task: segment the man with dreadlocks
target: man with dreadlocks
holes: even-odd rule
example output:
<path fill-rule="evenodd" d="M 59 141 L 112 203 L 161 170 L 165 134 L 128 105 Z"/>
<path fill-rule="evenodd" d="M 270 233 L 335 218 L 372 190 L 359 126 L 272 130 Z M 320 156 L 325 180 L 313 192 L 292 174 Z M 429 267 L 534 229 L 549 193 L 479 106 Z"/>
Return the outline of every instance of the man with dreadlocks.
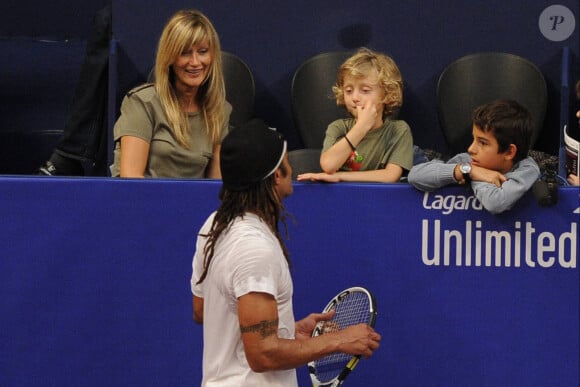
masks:
<path fill-rule="evenodd" d="M 210 215 L 200 230 L 193 260 L 193 274 L 191 279 L 194 321 L 203 324 L 204 341 L 202 386 L 298 386 L 295 368 L 331 353 L 341 352 L 369 357 L 379 346 L 380 335 L 367 325 L 363 324 L 312 338 L 311 334 L 317 322 L 332 319 L 333 313 L 314 313 L 295 323 L 292 304 L 293 284 L 289 269 L 288 252 L 279 231 L 280 222 L 285 227 L 285 209 L 281 201 L 292 193 L 291 169 L 286 152 L 286 143 L 280 134 L 257 119 L 231 131 L 222 143 L 220 158 L 223 185 L 220 194 L 221 203 L 217 211 Z"/>

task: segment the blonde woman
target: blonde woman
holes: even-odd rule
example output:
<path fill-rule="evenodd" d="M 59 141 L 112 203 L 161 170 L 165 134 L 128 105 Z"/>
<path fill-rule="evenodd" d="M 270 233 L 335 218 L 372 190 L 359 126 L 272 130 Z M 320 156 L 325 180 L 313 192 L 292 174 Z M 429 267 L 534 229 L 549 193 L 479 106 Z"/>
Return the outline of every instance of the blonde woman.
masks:
<path fill-rule="evenodd" d="M 145 84 L 130 91 L 122 101 L 121 114 L 114 127 L 115 155 L 112 175 L 121 177 L 200 178 L 221 178 L 219 163 L 220 143 L 227 133 L 231 106 L 226 102 L 219 37 L 210 20 L 197 10 L 182 10 L 173 15 L 164 28 L 159 41 L 155 66 L 155 84 Z"/>

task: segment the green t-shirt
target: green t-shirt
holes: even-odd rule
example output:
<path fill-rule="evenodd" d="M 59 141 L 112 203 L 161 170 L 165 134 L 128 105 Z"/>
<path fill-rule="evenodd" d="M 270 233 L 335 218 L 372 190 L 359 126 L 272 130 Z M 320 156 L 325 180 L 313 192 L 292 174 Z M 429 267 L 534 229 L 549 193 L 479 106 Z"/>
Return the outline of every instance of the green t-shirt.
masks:
<path fill-rule="evenodd" d="M 144 176 L 160 178 L 204 178 L 208 166 L 213 157 L 213 148 L 211 140 L 206 131 L 203 116 L 200 112 L 189 113 L 190 136 L 191 144 L 189 149 L 182 147 L 177 141 L 163 111 L 160 100 L 156 92 L 153 84 L 145 84 L 130 91 L 123 100 L 121 107 L 121 114 L 114 127 L 114 136 L 115 144 L 112 176 L 116 177 L 120 176 L 120 159 L 121 153 L 120 138 L 127 135 L 137 137 L 147 141 L 150 145 L 148 160 Z M 229 130 L 226 124 L 222 131 L 221 138 L 223 139 Z M 231 105 L 226 104 L 227 121 L 231 112 Z"/>
<path fill-rule="evenodd" d="M 360 143 L 356 146 L 356 154 L 352 154 L 342 167 L 338 170 L 345 171 L 360 171 L 384 169 L 388 163 L 396 164 L 408 171 L 413 165 L 413 141 L 411 131 L 407 123 L 401 120 L 392 120 L 387 118 L 381 127 L 368 132 Z M 327 150 L 348 133 L 355 123 L 355 118 L 348 118 L 334 121 L 328 126 L 323 145 L 323 152 Z"/>

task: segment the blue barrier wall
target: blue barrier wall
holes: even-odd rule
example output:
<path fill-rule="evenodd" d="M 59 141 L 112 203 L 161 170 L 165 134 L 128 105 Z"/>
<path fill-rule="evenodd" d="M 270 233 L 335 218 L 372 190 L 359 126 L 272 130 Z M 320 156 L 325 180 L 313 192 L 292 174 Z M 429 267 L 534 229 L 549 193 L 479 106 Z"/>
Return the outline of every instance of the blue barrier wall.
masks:
<path fill-rule="evenodd" d="M 405 184 L 296 184 L 294 194 L 285 203 L 297 222 L 289 224 L 289 246 L 295 288 L 294 301 L 297 318 L 321 309 L 336 292 L 350 285 L 366 286 L 375 293 L 378 304 L 377 330 L 384 336 L 381 347 L 371 359 L 362 361 L 350 378 L 351 385 L 419 386 L 432 385 L 459 386 L 573 386 L 579 382 L 579 280 L 577 267 L 580 196 L 579 188 L 560 188 L 558 205 L 539 208 L 530 192 L 510 212 L 495 217 L 485 211 L 461 188 L 449 188 L 427 196 Z M 202 328 L 193 323 L 189 282 L 196 230 L 218 203 L 219 182 L 211 181 L 14 178 L 0 177 L 0 386 L 121 386 L 198 385 L 201 375 Z M 310 385 L 305 367 L 299 369 L 300 386 Z"/>

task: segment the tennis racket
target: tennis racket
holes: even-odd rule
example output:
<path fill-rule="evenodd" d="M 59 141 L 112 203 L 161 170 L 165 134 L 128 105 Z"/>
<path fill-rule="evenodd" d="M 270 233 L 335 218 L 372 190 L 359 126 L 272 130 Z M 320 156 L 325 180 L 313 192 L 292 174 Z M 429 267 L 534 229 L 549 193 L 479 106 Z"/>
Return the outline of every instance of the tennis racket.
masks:
<path fill-rule="evenodd" d="M 327 321 L 319 322 L 312 333 L 313 337 L 326 333 L 341 330 L 353 325 L 366 322 L 369 326 L 374 327 L 376 316 L 376 307 L 374 297 L 367 289 L 360 287 L 352 287 L 342 291 L 331 300 L 324 309 L 324 313 L 335 309 L 334 319 Z M 322 358 L 308 363 L 308 367 L 313 385 L 316 387 L 323 386 L 330 386 L 335 387 L 341 385 L 360 360 L 360 356 L 354 356 L 344 353 L 333 353 Z"/>

